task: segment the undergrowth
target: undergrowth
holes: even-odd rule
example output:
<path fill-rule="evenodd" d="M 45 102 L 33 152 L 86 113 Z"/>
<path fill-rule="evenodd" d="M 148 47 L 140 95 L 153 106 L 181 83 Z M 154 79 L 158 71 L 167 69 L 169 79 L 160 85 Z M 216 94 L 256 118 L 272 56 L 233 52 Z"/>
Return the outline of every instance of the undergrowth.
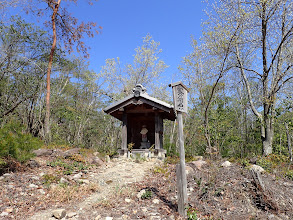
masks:
<path fill-rule="evenodd" d="M 62 168 L 64 176 L 65 175 L 69 175 L 73 173 L 75 171 L 79 171 L 86 170 L 90 167 L 89 166 L 82 162 L 74 161 L 70 161 L 59 158 L 56 159 L 52 161 L 47 163 L 48 166 L 54 167 L 58 167 Z"/>
<path fill-rule="evenodd" d="M 24 129 L 20 124 L 13 122 L 10 123 L 5 125 L 4 127 L 0 128 L 0 155 L 2 166 L 5 162 L 6 161 L 2 159 L 4 158 L 8 158 L 10 157 L 17 160 L 17 161 L 22 163 L 27 161 L 33 157 L 34 155 L 32 151 L 39 148 L 43 145 L 43 142 L 38 138 L 34 137 L 30 134 L 23 131 Z"/>

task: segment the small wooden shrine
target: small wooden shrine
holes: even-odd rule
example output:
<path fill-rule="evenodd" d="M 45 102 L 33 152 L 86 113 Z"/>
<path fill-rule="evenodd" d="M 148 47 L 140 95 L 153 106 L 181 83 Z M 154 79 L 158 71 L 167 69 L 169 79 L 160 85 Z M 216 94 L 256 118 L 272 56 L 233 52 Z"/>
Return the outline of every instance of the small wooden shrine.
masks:
<path fill-rule="evenodd" d="M 113 104 L 104 109 L 104 112 L 118 119 L 123 122 L 122 133 L 122 142 L 121 149 L 119 149 L 119 156 L 127 156 L 130 152 L 129 146 L 131 149 L 131 154 L 139 154 L 145 157 L 164 157 L 166 152 L 163 148 L 163 120 L 168 119 L 174 121 L 176 117 L 173 106 L 167 103 L 150 96 L 146 93 L 146 89 L 139 83 L 133 90 L 132 94 Z"/>

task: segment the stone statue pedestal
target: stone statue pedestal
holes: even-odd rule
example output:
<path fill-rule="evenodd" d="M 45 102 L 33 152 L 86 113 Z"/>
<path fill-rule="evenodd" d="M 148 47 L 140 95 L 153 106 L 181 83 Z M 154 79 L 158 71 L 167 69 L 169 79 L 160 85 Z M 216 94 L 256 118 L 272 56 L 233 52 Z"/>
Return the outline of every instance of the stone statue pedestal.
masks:
<path fill-rule="evenodd" d="M 148 142 L 141 142 L 140 150 L 141 149 L 149 149 L 150 147 L 150 143 Z"/>

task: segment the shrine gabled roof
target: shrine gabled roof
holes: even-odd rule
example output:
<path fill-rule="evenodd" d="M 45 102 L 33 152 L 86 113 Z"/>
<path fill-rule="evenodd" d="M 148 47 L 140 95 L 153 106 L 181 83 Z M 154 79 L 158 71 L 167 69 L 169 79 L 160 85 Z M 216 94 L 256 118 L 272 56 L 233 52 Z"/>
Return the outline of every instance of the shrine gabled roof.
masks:
<path fill-rule="evenodd" d="M 121 120 L 121 118 L 116 116 L 117 115 L 113 113 L 120 110 L 118 109 L 121 109 L 133 104 L 133 105 L 146 104 L 152 106 L 157 109 L 163 110 L 165 114 L 165 118 L 167 118 L 171 120 L 175 120 L 175 116 L 174 109 L 173 105 L 171 105 L 165 102 L 150 96 L 146 93 L 144 87 L 142 87 L 139 83 L 133 90 L 133 94 L 131 94 L 124 98 L 112 104 L 104 109 L 104 112 L 113 116 Z"/>

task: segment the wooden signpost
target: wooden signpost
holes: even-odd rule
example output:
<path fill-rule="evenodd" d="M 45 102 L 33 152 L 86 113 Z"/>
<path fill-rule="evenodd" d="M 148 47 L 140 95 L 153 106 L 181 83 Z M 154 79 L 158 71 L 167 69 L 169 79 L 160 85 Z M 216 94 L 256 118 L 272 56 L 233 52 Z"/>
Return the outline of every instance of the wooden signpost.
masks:
<path fill-rule="evenodd" d="M 187 96 L 188 90 L 186 86 L 181 82 L 177 82 L 169 85 L 172 89 L 173 91 L 174 107 L 177 114 L 178 127 L 179 145 L 180 162 L 176 167 L 177 184 L 178 194 L 178 211 L 181 216 L 185 217 L 186 215 L 186 210 L 185 210 L 187 203 L 187 182 L 185 166 L 185 155 L 184 144 L 183 123 L 182 114 L 187 112 Z"/>

